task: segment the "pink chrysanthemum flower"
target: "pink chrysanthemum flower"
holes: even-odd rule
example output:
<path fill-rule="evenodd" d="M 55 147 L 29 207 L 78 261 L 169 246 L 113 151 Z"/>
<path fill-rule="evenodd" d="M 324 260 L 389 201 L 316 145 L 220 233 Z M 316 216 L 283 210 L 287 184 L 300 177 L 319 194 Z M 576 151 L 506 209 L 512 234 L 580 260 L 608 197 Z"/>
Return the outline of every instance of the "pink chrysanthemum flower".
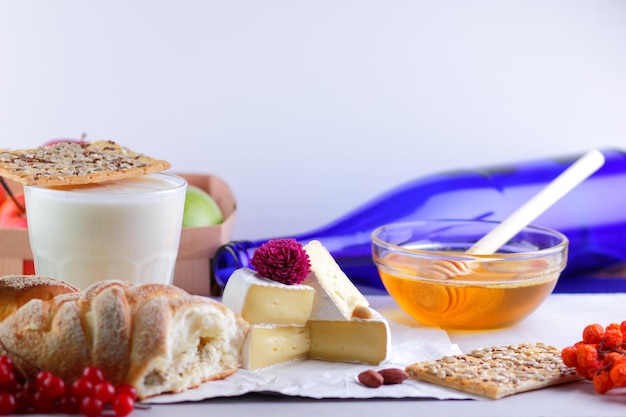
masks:
<path fill-rule="evenodd" d="M 308 255 L 300 243 L 293 239 L 282 238 L 280 239 L 273 239 L 265 243 L 256 250 L 251 260 L 252 265 L 260 275 L 266 278 L 289 285 L 299 284 L 304 281 L 310 270 L 310 263 Z"/>

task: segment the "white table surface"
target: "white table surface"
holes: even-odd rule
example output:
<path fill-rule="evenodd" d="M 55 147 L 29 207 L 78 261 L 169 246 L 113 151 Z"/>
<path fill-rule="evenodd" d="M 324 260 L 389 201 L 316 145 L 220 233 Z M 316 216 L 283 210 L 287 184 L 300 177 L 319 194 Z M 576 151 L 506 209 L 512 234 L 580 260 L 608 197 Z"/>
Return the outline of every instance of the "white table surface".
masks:
<path fill-rule="evenodd" d="M 150 406 L 150 410 L 137 410 L 132 415 L 145 417 L 170 416 L 234 416 L 275 417 L 301 415 L 313 416 L 340 415 L 344 417 L 385 416 L 461 416 L 465 417 L 514 416 L 626 416 L 626 393 L 613 392 L 606 395 L 598 395 L 588 381 L 573 383 L 515 395 L 497 400 L 445 400 L 411 399 L 341 400 L 321 400 L 257 394 L 240 397 L 212 399 L 204 401 Z M 522 323 L 507 329 L 483 332 L 449 332 L 450 339 L 465 352 L 477 347 L 524 342 L 545 342 L 561 348 L 579 341 L 584 326 L 595 322 L 605 325 L 626 319 L 626 294 L 552 294 L 543 305 Z M 393 315 L 402 319 L 403 314 L 388 297 L 370 297 L 373 307 L 389 312 L 398 309 Z"/>

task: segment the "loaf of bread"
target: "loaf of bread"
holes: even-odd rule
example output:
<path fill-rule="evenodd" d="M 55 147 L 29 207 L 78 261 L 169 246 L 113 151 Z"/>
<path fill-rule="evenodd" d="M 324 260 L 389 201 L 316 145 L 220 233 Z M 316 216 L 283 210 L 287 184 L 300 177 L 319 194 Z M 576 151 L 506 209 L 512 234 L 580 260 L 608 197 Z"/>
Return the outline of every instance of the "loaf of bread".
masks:
<path fill-rule="evenodd" d="M 180 392 L 209 380 L 222 379 L 236 372 L 240 364 L 242 346 L 249 324 L 222 304 L 209 298 L 191 295 L 173 286 L 157 284 L 135 284 L 113 280 L 98 282 L 82 292 L 75 290 L 63 292 L 63 283 L 19 276 L 7 279 L 20 282 L 34 293 L 37 284 L 28 280 L 39 280 L 39 292 L 51 290 L 62 292 L 52 297 L 34 297 L 26 302 L 18 297 L 14 311 L 6 316 L 0 324 L 0 353 L 11 357 L 18 368 L 32 378 L 41 369 L 50 371 L 68 381 L 77 380 L 85 366 L 93 365 L 101 368 L 108 380 L 116 384 L 124 382 L 133 385 L 137 390 L 139 399 L 167 392 Z M 0 301 L 7 298 L 0 294 Z M 9 287 L 20 287 L 16 284 Z"/>

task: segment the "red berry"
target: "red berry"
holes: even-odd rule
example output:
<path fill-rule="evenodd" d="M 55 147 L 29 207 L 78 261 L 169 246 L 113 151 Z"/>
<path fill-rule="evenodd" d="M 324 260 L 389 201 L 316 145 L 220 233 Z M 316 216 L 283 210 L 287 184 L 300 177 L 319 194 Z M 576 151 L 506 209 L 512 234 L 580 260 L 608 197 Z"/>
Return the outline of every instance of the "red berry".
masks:
<path fill-rule="evenodd" d="M 612 323 L 607 326 L 606 327 L 605 331 L 608 330 L 612 329 L 616 329 L 619 330 L 620 328 L 620 324 L 616 323 Z"/>
<path fill-rule="evenodd" d="M 593 379 L 593 384 L 596 391 L 601 394 L 604 394 L 614 387 L 614 384 L 611 379 L 609 372 L 605 371 L 600 371 Z"/>
<path fill-rule="evenodd" d="M 583 331 L 583 341 L 586 343 L 599 343 L 604 332 L 604 328 L 599 324 L 592 324 L 585 327 Z"/>
<path fill-rule="evenodd" d="M 19 389 L 15 394 L 16 406 L 16 411 L 19 413 L 27 413 L 31 408 L 33 404 L 33 398 L 35 390 L 35 387 L 33 383 L 28 381 L 23 385 Z"/>
<path fill-rule="evenodd" d="M 575 367 L 577 364 L 577 349 L 573 346 L 569 346 L 565 348 L 564 348 L 561 353 L 562 360 L 565 365 L 569 367 Z"/>
<path fill-rule="evenodd" d="M 41 387 L 42 384 L 45 379 L 53 375 L 52 372 L 48 371 L 40 371 L 36 376 L 35 382 L 38 387 Z"/>
<path fill-rule="evenodd" d="M 72 383 L 71 389 L 71 393 L 79 399 L 81 399 L 92 395 L 94 388 L 93 384 L 88 380 L 84 378 L 80 378 Z"/>
<path fill-rule="evenodd" d="M 593 368 L 597 367 L 598 359 L 598 354 L 597 349 L 590 345 L 582 344 L 577 347 L 577 364 L 585 368 Z"/>
<path fill-rule="evenodd" d="M 57 405 L 57 412 L 64 414 L 77 414 L 80 410 L 80 405 L 78 400 L 75 396 L 71 395 L 66 395 L 59 399 Z"/>
<path fill-rule="evenodd" d="M 98 399 L 94 397 L 86 397 L 81 400 L 80 411 L 87 417 L 97 417 L 101 415 L 103 410 L 103 406 L 102 402 Z"/>
<path fill-rule="evenodd" d="M 105 378 L 103 372 L 98 368 L 94 366 L 88 366 L 83 369 L 82 377 L 86 379 L 92 383 L 94 385 L 98 384 L 97 383 L 105 381 Z"/>
<path fill-rule="evenodd" d="M 57 413 L 74 414 L 81 413 L 86 417 L 98 417 L 102 415 L 105 405 L 110 404 L 115 414 L 121 417 L 128 415 L 134 410 L 137 393 L 135 388 L 128 384 L 121 384 L 117 387 L 105 380 L 103 372 L 97 367 L 89 366 L 84 369 L 81 377 L 68 386 L 60 377 L 47 370 L 40 371 L 33 380 L 15 380 L 20 376 L 16 373 L 12 360 L 7 356 L 0 356 L 0 416 L 15 413 L 23 414 L 28 413 L 38 413 L 42 414 Z"/>
<path fill-rule="evenodd" d="M 9 365 L 2 363 L 0 363 L 0 385 L 9 382 L 14 379 L 14 375 L 13 371 L 9 366 Z"/>
<path fill-rule="evenodd" d="M 10 371 L 13 371 L 14 367 L 14 364 L 10 357 L 5 355 L 1 355 L 0 358 L 0 364 L 5 365 L 7 366 Z"/>
<path fill-rule="evenodd" d="M 608 328 L 602 337 L 602 342 L 605 348 L 612 349 L 616 348 L 622 344 L 623 338 L 623 334 L 619 328 Z"/>
<path fill-rule="evenodd" d="M 0 392 L 0 415 L 7 415 L 13 413 L 16 408 L 16 400 L 14 396 L 8 393 L 4 392 Z"/>
<path fill-rule="evenodd" d="M 122 417 L 127 415 L 131 413 L 134 409 L 134 399 L 130 395 L 126 394 L 117 394 L 113 402 L 112 406 L 114 411 L 116 415 Z"/>
<path fill-rule="evenodd" d="M 617 352 L 612 351 L 607 353 L 604 357 L 602 361 L 602 365 L 605 367 L 613 367 L 617 365 L 618 363 L 622 363 L 624 359 L 626 359 L 622 354 Z"/>
<path fill-rule="evenodd" d="M 119 394 L 125 394 L 129 395 L 132 399 L 134 402 L 137 398 L 137 392 L 135 387 L 129 384 L 123 384 L 125 383 L 118 385 L 116 388 L 116 393 Z"/>
<path fill-rule="evenodd" d="M 47 396 L 41 391 L 36 391 L 34 394 L 32 399 L 33 401 L 32 405 L 35 412 L 44 414 L 51 413 L 54 409 L 55 402 L 53 398 Z"/>
<path fill-rule="evenodd" d="M 116 391 L 114 386 L 110 382 L 101 382 L 94 386 L 94 396 L 105 404 L 112 403 L 115 397 Z"/>
<path fill-rule="evenodd" d="M 10 372 L 0 376 L 0 390 L 11 393 L 15 393 L 19 385 L 16 380 L 15 372 Z M 4 366 L 0 365 L 0 368 Z M 3 372 L 0 370 L 0 374 Z"/>
<path fill-rule="evenodd" d="M 618 387 L 626 387 L 626 364 L 620 364 L 613 367 L 610 371 L 610 378 L 614 385 Z"/>
<path fill-rule="evenodd" d="M 55 375 L 51 374 L 38 384 L 39 389 L 47 396 L 54 399 L 60 397 L 64 395 L 66 389 L 64 381 L 59 377 Z"/>

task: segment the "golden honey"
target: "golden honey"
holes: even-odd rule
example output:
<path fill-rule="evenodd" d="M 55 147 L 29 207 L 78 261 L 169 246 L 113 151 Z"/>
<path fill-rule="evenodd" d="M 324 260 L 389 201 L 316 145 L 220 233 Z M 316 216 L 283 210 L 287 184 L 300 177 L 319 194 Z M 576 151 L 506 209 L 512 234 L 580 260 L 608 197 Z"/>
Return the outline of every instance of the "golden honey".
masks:
<path fill-rule="evenodd" d="M 415 258 L 408 262 L 406 258 L 396 254 L 384 259 L 383 263 L 388 267 L 379 268 L 381 278 L 388 292 L 405 311 L 422 324 L 452 330 L 481 330 L 505 327 L 516 323 L 536 309 L 553 290 L 561 271 L 559 265 L 549 266 L 545 260 L 505 260 L 492 262 L 472 261 L 470 273 L 447 279 L 428 279 L 423 272 L 427 260 L 421 259 L 417 265 Z"/>

